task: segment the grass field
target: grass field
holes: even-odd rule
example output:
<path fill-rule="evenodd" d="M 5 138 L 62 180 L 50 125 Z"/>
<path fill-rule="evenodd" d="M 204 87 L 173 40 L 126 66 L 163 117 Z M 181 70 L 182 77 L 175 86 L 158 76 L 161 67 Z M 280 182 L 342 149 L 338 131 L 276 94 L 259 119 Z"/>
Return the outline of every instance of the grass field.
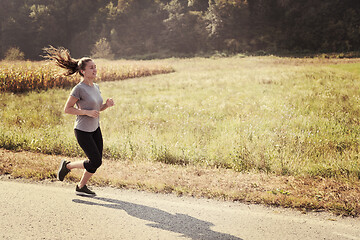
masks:
<path fill-rule="evenodd" d="M 101 123 L 105 141 L 105 157 L 120 160 L 128 159 L 135 160 L 158 161 L 171 164 L 199 164 L 233 169 L 237 171 L 253 171 L 289 175 L 305 175 L 329 177 L 343 176 L 351 178 L 360 178 L 359 146 L 358 141 L 360 108 L 358 63 L 339 65 L 342 61 L 334 62 L 323 60 L 290 59 L 270 57 L 252 57 L 246 58 L 234 57 L 217 59 L 171 59 L 158 61 L 157 64 L 172 65 L 177 72 L 124 81 L 99 82 L 103 97 L 112 97 L 116 104 L 114 108 L 101 114 Z M 59 154 L 78 157 L 82 153 L 76 143 L 72 130 L 74 117 L 63 113 L 63 106 L 71 89 L 54 89 L 46 91 L 20 94 L 2 93 L 0 98 L 1 120 L 0 146 L 7 149 L 22 149 L 50 154 Z"/>
<path fill-rule="evenodd" d="M 119 81 L 99 81 L 103 98 L 112 97 L 117 105 L 101 114 L 101 124 L 105 143 L 104 155 L 109 160 L 142 166 L 152 162 L 156 166 L 184 166 L 201 169 L 222 169 L 243 174 L 250 173 L 306 179 L 341 179 L 342 186 L 352 191 L 353 200 L 347 202 L 341 197 L 334 199 L 333 207 L 338 205 L 348 213 L 357 216 L 360 212 L 359 196 L 355 194 L 360 176 L 360 166 L 358 137 L 360 132 L 359 122 L 360 108 L 359 86 L 360 88 L 360 59 L 302 59 L 270 57 L 235 57 L 228 58 L 212 58 L 172 59 L 144 61 L 137 64 L 157 66 L 171 66 L 176 71 L 171 73 Z M 83 156 L 82 150 L 78 147 L 73 132 L 74 116 L 63 114 L 63 107 L 71 89 L 57 89 L 32 91 L 19 94 L 2 92 L 0 96 L 0 147 L 11 150 L 20 150 L 73 157 Z M 316 201 L 328 191 L 310 184 L 305 184 L 306 180 L 301 180 L 301 187 L 313 186 L 309 192 Z M 236 193 L 231 188 L 233 180 L 229 179 L 229 192 L 222 194 L 235 195 L 231 199 L 243 199 L 242 192 Z M 284 188 L 274 188 L 272 195 L 286 196 L 289 191 Z M 287 187 L 294 195 L 297 190 L 300 196 L 306 194 L 296 189 L 295 181 Z M 292 200 L 282 199 L 286 202 L 277 204 L 287 206 Z M 6 173 L 10 163 L 0 171 Z M 251 186 L 258 189 L 258 184 L 251 182 Z M 43 165 L 36 162 L 39 171 Z M 331 189 L 335 189 L 336 183 L 331 183 Z M 135 64 L 123 60 L 122 64 Z M 256 198 L 256 202 L 267 201 Z M 333 191 L 327 197 L 332 198 Z M 51 170 L 48 177 L 53 177 Z M 114 70 L 117 65 L 111 65 Z"/>

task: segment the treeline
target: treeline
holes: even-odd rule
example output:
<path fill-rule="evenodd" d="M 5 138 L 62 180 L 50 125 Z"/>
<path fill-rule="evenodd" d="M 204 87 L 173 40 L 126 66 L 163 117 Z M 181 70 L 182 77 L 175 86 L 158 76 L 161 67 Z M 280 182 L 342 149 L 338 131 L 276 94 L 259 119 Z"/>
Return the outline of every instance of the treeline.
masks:
<path fill-rule="evenodd" d="M 71 53 L 76 57 L 87 55 L 99 57 L 116 58 L 138 55 L 149 56 L 208 53 L 216 51 L 232 53 L 255 52 L 263 51 L 268 52 L 344 52 L 360 50 L 360 1 L 347 0 L 184 0 L 21 0 L 0 0 L 0 58 L 4 58 L 10 48 L 19 48 L 28 59 L 39 59 L 44 45 L 63 46 L 70 49 Z"/>

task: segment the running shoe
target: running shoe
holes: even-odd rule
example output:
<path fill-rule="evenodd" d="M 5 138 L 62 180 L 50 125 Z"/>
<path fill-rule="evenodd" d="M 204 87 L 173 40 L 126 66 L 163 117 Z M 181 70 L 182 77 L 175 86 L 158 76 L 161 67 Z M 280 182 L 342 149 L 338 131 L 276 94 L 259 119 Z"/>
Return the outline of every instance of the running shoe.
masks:
<path fill-rule="evenodd" d="M 67 169 L 66 165 L 71 162 L 64 160 L 62 160 L 60 164 L 60 166 L 57 174 L 57 178 L 59 181 L 63 181 L 65 177 L 70 171 L 71 170 Z"/>
<path fill-rule="evenodd" d="M 96 196 L 95 192 L 94 192 L 87 188 L 87 186 L 85 185 L 81 188 L 78 187 L 78 184 L 76 187 L 76 195 L 83 196 Z"/>

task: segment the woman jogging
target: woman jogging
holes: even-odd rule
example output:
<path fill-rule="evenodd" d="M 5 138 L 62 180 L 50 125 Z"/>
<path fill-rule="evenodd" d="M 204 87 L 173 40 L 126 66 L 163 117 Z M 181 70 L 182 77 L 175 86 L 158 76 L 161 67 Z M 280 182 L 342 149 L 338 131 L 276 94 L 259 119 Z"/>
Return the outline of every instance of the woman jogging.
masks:
<path fill-rule="evenodd" d="M 88 158 L 87 160 L 83 161 L 71 162 L 62 160 L 57 175 L 58 180 L 63 181 L 65 176 L 74 168 L 84 169 L 83 175 L 80 181 L 76 187 L 76 195 L 96 196 L 94 192 L 87 188 L 86 184 L 102 163 L 103 141 L 99 121 L 100 112 L 115 105 L 113 101 L 110 97 L 103 105 L 103 100 L 98 85 L 93 82 L 96 78 L 97 70 L 94 61 L 90 58 L 82 58 L 78 60 L 71 58 L 69 51 L 63 48 L 57 49 L 53 47 L 43 49 L 47 54 L 46 58 L 55 61 L 56 65 L 67 70 L 65 74 L 67 76 L 74 74 L 79 73 L 82 79 L 72 90 L 64 108 L 65 113 L 75 115 L 77 115 L 74 128 L 75 135 L 80 146 L 83 150 Z"/>

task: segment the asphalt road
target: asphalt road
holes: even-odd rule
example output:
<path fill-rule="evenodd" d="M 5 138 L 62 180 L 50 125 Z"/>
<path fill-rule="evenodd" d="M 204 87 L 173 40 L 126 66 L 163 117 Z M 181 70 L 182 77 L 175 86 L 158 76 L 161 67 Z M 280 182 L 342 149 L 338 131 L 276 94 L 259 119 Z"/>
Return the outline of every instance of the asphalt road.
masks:
<path fill-rule="evenodd" d="M 360 219 L 338 217 L 327 213 L 313 213 L 303 214 L 298 211 L 278 208 L 272 208 L 256 205 L 251 205 L 185 197 L 177 197 L 173 195 L 155 194 L 109 188 L 92 188 L 98 195 L 94 198 L 75 196 L 73 184 L 56 182 L 52 183 L 28 183 L 16 181 L 0 180 L 0 239 L 134 239 L 138 240 L 147 239 L 162 239 L 166 240 L 177 239 L 229 239 L 233 240 L 270 239 L 302 240 L 309 239 L 332 239 L 336 240 L 349 239 L 353 240 L 360 239 Z"/>

